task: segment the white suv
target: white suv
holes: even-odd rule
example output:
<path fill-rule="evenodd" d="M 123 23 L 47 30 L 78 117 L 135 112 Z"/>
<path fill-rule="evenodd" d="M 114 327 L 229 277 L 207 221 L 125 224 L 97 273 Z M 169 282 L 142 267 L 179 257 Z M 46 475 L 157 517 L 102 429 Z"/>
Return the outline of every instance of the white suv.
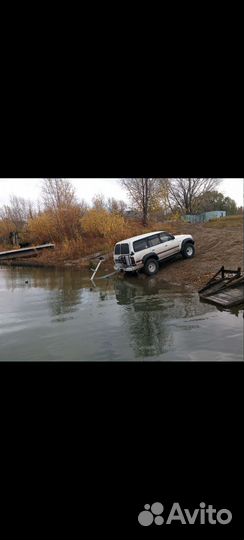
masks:
<path fill-rule="evenodd" d="M 195 253 L 194 241 L 191 235 L 180 235 L 174 236 L 164 231 L 158 231 L 130 238 L 119 242 L 115 245 L 114 256 L 115 269 L 127 272 L 134 272 L 143 268 L 148 276 L 154 275 L 158 272 L 159 266 L 159 262 L 168 259 L 180 252 L 184 258 L 192 258 Z"/>

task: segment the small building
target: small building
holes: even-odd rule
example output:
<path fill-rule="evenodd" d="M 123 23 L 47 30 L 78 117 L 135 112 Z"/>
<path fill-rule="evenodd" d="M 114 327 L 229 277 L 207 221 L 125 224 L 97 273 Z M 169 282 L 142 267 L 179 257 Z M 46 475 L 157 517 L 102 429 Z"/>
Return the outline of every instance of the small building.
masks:
<path fill-rule="evenodd" d="M 201 214 L 191 215 L 186 215 L 182 218 L 185 222 L 192 223 L 200 223 L 205 222 L 223 217 L 226 217 L 226 211 L 211 211 L 209 212 L 205 212 Z"/>
<path fill-rule="evenodd" d="M 185 215 L 181 217 L 184 222 L 193 223 L 199 223 L 201 221 L 200 216 L 201 215 Z"/>
<path fill-rule="evenodd" d="M 206 212 L 200 215 L 203 216 L 203 221 L 208 221 L 213 219 L 217 219 L 222 217 L 226 217 L 226 211 L 217 211 L 218 210 L 214 211 Z"/>

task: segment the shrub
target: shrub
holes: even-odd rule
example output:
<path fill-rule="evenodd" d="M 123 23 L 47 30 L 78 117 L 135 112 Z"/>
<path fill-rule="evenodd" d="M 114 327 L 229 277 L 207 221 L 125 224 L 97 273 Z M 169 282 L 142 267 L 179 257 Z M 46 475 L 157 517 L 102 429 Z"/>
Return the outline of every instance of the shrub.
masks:
<path fill-rule="evenodd" d="M 81 237 L 78 239 L 69 239 L 71 240 L 65 239 L 64 241 L 59 247 L 59 251 L 61 258 L 68 259 L 77 259 L 83 256 L 84 254 L 84 243 Z"/>
<path fill-rule="evenodd" d="M 29 220 L 28 225 L 28 229 L 31 241 L 41 243 L 49 241 L 60 243 L 66 240 L 71 240 L 80 237 L 81 233 L 81 224 L 80 219 L 81 211 L 78 205 L 65 208 L 61 208 L 57 210 L 48 210 Z"/>
<path fill-rule="evenodd" d="M 55 225 L 52 214 L 48 212 L 40 214 L 36 217 L 29 220 L 28 223 L 28 229 L 31 242 L 40 244 L 44 243 L 48 241 L 56 241 L 56 230 Z"/>
<path fill-rule="evenodd" d="M 97 237 L 105 238 L 108 240 L 115 240 L 119 236 L 123 236 L 126 230 L 126 223 L 123 217 L 119 215 L 110 213 L 106 210 L 102 209 L 97 210 L 95 209 L 90 209 L 84 216 L 81 221 L 82 230 L 85 234 Z"/>

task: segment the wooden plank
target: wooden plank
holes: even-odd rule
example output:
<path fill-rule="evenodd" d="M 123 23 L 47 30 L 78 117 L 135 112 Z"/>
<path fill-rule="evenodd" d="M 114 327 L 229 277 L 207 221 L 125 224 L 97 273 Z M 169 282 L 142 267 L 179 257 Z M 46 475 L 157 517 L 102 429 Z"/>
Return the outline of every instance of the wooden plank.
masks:
<path fill-rule="evenodd" d="M 222 291 L 214 295 L 210 295 L 203 298 L 206 300 L 219 305 L 229 306 L 237 305 L 243 303 L 244 303 L 244 286 L 242 287 L 234 288 L 227 291 Z"/>
<path fill-rule="evenodd" d="M 234 270 L 230 270 L 224 269 L 224 273 L 233 274 L 240 274 L 241 270 L 240 266 L 236 271 Z"/>
<path fill-rule="evenodd" d="M 202 293 L 207 290 L 211 287 L 223 282 L 226 282 L 223 280 L 231 280 L 235 278 L 240 276 L 241 269 L 240 267 L 236 270 L 238 271 L 232 270 L 226 270 L 223 265 L 218 272 L 210 279 L 204 287 L 199 290 L 199 294 Z M 230 274 L 229 278 L 226 274 Z M 218 277 L 221 273 L 221 277 L 218 278 Z"/>
<path fill-rule="evenodd" d="M 200 295 L 208 295 L 214 292 L 216 292 L 226 285 L 228 283 L 228 279 L 222 280 L 222 279 L 206 287 L 199 292 Z"/>
<path fill-rule="evenodd" d="M 210 299 L 206 299 L 206 301 L 217 306 L 220 306 L 224 307 L 229 308 L 240 305 L 244 305 L 244 300 L 242 299 L 238 299 L 227 302 L 222 301 L 218 300 Z"/>
<path fill-rule="evenodd" d="M 220 292 L 219 292 L 215 295 L 214 296 L 230 298 L 235 297 L 237 297 L 243 294 L 244 288 L 238 287 L 239 288 L 235 288 L 227 290 L 226 289 Z M 214 295 L 210 295 L 208 296 L 212 296 Z"/>
<path fill-rule="evenodd" d="M 243 275 L 240 277 L 235 279 L 234 283 L 230 283 L 230 281 L 226 286 L 226 288 L 233 287 L 236 285 L 238 285 L 243 282 L 244 282 L 244 277 Z"/>
<path fill-rule="evenodd" d="M 25 256 L 35 255 L 36 254 L 40 251 L 44 249 L 52 249 L 56 246 L 53 244 L 43 244 L 45 245 L 32 246 L 15 250 L 0 252 L 0 260 L 17 258 Z"/>
<path fill-rule="evenodd" d="M 234 281 L 232 280 L 224 281 L 220 284 L 210 287 L 205 291 L 202 293 L 198 293 L 203 297 L 207 297 L 214 294 L 214 293 L 219 294 L 229 290 L 234 290 L 236 286 L 241 286 L 241 283 L 243 283 L 244 278 L 242 275 L 242 277 Z"/>
<path fill-rule="evenodd" d="M 226 277 L 222 279 L 217 280 L 213 280 L 210 284 L 210 282 L 203 288 L 199 291 L 200 296 L 201 295 L 208 295 L 218 291 L 219 290 L 225 289 L 230 287 L 234 287 L 238 284 L 242 283 L 244 280 L 244 275 L 240 276 L 240 273 L 238 268 L 238 271 L 231 277 Z"/>
<path fill-rule="evenodd" d="M 21 251 L 22 252 L 32 249 L 40 249 L 50 247 L 54 247 L 54 244 L 50 243 L 46 243 L 48 244 L 44 244 L 35 246 L 30 246 L 25 248 L 21 248 L 16 250 L 12 250 L 8 251 L 0 252 L 0 255 L 9 254 L 13 253 L 14 254 Z"/>
<path fill-rule="evenodd" d="M 199 290 L 199 293 L 202 292 L 210 286 L 213 282 L 220 281 L 221 281 L 221 278 L 222 280 L 224 276 L 223 275 L 224 269 L 223 265 L 218 272 L 213 276 L 201 290 Z M 220 280 L 216 280 L 216 278 L 220 273 L 222 276 L 223 277 L 218 279 Z"/>

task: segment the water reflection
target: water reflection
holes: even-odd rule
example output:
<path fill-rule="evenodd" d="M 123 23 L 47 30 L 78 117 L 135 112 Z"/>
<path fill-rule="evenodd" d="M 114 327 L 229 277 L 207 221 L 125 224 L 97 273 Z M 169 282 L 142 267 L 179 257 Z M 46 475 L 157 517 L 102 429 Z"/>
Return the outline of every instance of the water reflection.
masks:
<path fill-rule="evenodd" d="M 76 272 L 69 272 L 65 271 L 62 273 L 51 274 L 46 277 L 45 288 L 49 289 L 53 293 L 49 295 L 48 304 L 53 318 L 59 322 L 63 322 L 74 317 L 74 313 L 79 309 L 79 306 L 82 302 L 83 290 L 79 274 Z M 39 275 L 34 281 L 34 286 L 40 286 Z"/>
<path fill-rule="evenodd" d="M 50 296 L 50 300 L 48 301 L 51 313 L 52 316 L 56 318 L 55 320 L 62 322 L 67 319 L 64 315 L 74 313 L 78 310 L 78 306 L 82 301 L 82 294 L 80 291 L 69 289 L 57 291 Z"/>
<path fill-rule="evenodd" d="M 115 282 L 115 293 L 118 305 L 127 307 L 123 313 L 123 324 L 126 325 L 130 338 L 130 342 L 135 352 L 136 356 L 159 356 L 168 351 L 174 346 L 174 332 L 179 329 L 190 330 L 199 328 L 199 322 L 204 320 L 204 314 L 215 310 L 213 306 L 201 306 L 197 295 L 188 293 L 180 287 L 170 286 L 166 283 L 159 287 L 158 283 L 154 280 L 143 280 L 137 279 L 126 280 Z M 183 319 L 183 325 L 179 325 L 178 319 Z M 192 320 L 194 318 L 193 323 L 189 324 L 188 319 Z"/>
<path fill-rule="evenodd" d="M 52 268 L 30 268 L 12 267 L 4 272 L 5 282 L 6 289 L 14 290 L 25 286 L 25 281 L 28 280 L 28 286 L 31 287 L 49 290 L 62 289 L 77 289 L 82 288 L 83 277 L 80 272 L 68 270 L 63 270 Z"/>
<path fill-rule="evenodd" d="M 6 287 L 13 292 L 17 289 L 21 288 L 26 289 L 38 289 L 50 291 L 47 300 L 51 315 L 56 321 L 63 322 L 67 319 L 66 315 L 72 314 L 76 312 L 80 303 L 82 302 L 82 280 L 80 274 L 81 273 L 63 270 L 63 271 L 52 268 L 48 269 L 38 268 L 26 268 L 12 267 L 6 275 Z"/>

